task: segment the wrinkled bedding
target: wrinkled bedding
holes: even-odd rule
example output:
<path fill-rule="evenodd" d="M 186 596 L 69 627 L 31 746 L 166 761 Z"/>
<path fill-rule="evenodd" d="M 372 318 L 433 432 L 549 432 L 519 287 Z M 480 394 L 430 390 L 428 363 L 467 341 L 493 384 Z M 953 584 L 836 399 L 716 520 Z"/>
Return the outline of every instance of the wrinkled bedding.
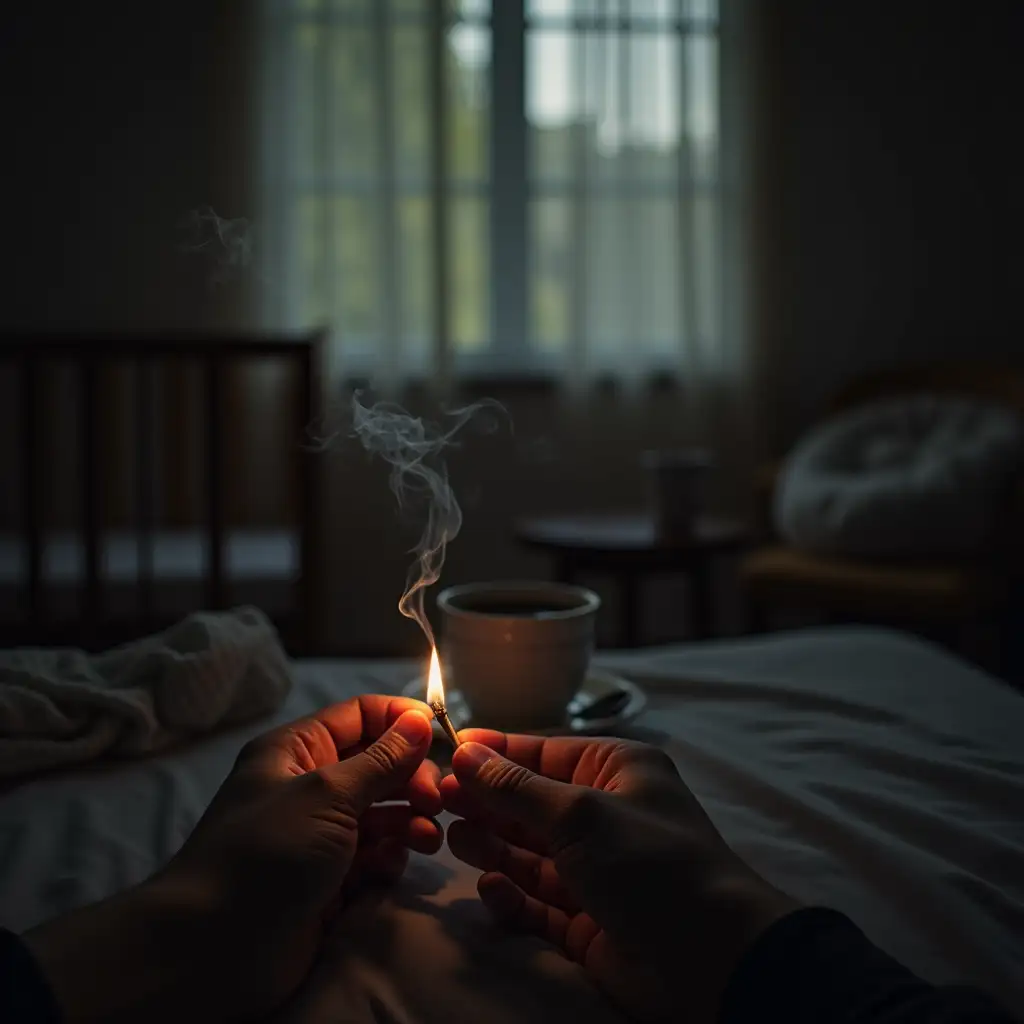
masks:
<path fill-rule="evenodd" d="M 664 746 L 727 839 L 769 879 L 804 900 L 829 904 L 849 914 L 876 942 L 929 979 L 979 983 L 1024 1017 L 1024 737 L 1024 697 L 1004 684 L 918 640 L 879 630 L 837 629 L 604 656 L 600 662 L 645 686 L 651 699 L 643 715 L 623 733 Z M 173 853 L 197 819 L 247 737 L 282 721 L 362 691 L 397 691 L 414 672 L 407 662 L 314 661 L 297 664 L 295 689 L 275 716 L 146 760 L 92 766 L 31 781 L 0 794 L 0 921 L 18 930 L 143 878 Z M 599 1022 L 619 1019 L 574 966 L 530 938 L 503 935 L 492 927 L 475 897 L 475 874 L 443 852 L 436 858 L 413 857 L 408 875 L 392 894 L 367 899 L 349 909 L 312 979 L 282 1015 L 296 1021 L 564 1021 L 568 1012 Z M 685 999 L 685 965 L 681 965 L 681 995 Z"/>

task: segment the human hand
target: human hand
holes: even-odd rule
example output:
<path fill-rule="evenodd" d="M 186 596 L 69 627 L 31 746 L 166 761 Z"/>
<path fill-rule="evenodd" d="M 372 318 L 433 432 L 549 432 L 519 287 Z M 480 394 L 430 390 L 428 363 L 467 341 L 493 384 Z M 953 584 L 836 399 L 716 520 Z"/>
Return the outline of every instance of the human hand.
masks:
<path fill-rule="evenodd" d="M 323 709 L 315 715 L 268 732 L 247 744 L 191 836 L 163 870 L 140 886 L 30 932 L 26 938 L 64 1009 L 65 1019 L 238 1020 L 262 1016 L 282 1004 L 309 972 L 329 918 L 364 881 L 394 879 L 404 870 L 409 848 L 428 854 L 439 850 L 443 835 L 432 816 L 440 811 L 439 770 L 425 758 L 431 738 L 428 707 L 417 700 L 368 695 Z"/>
<path fill-rule="evenodd" d="M 482 900 L 499 921 L 552 942 L 585 968 L 592 981 L 627 1013 L 642 1021 L 714 1020 L 725 985 L 744 950 L 771 924 L 797 905 L 762 879 L 727 846 L 666 755 L 655 747 L 612 739 L 550 738 L 504 734 L 488 730 L 463 730 L 452 763 L 454 774 L 441 782 L 444 807 L 462 817 L 448 828 L 448 845 L 456 857 L 484 872 L 477 885 Z"/>

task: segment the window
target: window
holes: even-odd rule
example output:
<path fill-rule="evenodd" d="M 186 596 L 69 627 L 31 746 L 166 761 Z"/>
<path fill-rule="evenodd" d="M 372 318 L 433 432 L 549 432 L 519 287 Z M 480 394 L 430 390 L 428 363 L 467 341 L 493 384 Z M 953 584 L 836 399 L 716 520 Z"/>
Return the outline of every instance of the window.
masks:
<path fill-rule="evenodd" d="M 338 353 L 344 365 L 393 367 L 406 374 L 477 367 L 495 371 L 672 369 L 686 352 L 712 348 L 719 333 L 717 39 L 717 0 L 273 0 L 268 36 L 274 55 L 267 160 L 278 266 L 267 278 L 281 318 L 291 326 L 328 322 L 336 329 Z"/>

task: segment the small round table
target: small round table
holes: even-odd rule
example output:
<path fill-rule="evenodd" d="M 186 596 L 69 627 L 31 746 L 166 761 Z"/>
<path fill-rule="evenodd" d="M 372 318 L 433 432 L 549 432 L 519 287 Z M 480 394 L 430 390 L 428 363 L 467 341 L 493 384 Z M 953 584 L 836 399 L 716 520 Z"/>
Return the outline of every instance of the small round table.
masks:
<path fill-rule="evenodd" d="M 705 516 L 696 521 L 691 538 L 677 543 L 657 538 L 652 516 L 640 515 L 598 515 L 548 516 L 525 519 L 516 524 L 515 535 L 519 543 L 555 556 L 557 578 L 570 584 L 584 571 L 607 573 L 616 581 L 621 601 L 619 641 L 625 647 L 638 646 L 641 636 L 640 585 L 644 576 L 659 572 L 680 572 L 688 575 L 692 594 L 692 623 L 694 635 L 701 640 L 713 636 L 712 563 L 714 557 L 739 551 L 747 541 L 748 531 L 741 522 L 726 518 Z"/>

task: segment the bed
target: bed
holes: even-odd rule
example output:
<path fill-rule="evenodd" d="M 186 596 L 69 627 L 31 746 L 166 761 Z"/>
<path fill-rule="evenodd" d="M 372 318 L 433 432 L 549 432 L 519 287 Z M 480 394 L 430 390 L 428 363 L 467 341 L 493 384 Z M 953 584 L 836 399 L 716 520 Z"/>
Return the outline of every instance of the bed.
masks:
<path fill-rule="evenodd" d="M 805 901 L 826 903 L 847 912 L 876 942 L 932 981 L 974 981 L 997 996 L 1016 1014 L 1024 1015 L 1024 708 L 1024 698 L 1013 689 L 920 640 L 889 631 L 845 628 L 607 655 L 600 662 L 643 685 L 651 699 L 626 734 L 664 746 L 727 839 L 764 875 Z M 435 858 L 414 857 L 403 883 L 385 900 L 356 905 L 303 992 L 282 1016 L 289 1020 L 489 1021 L 564 1021 L 567 1011 L 598 1022 L 618 1018 L 569 963 L 531 939 L 497 933 L 475 898 L 475 874 L 443 852 Z M 243 740 L 272 724 L 268 719 L 151 759 L 95 767 L 27 782 L 0 795 L 0 919 L 17 930 L 144 878 L 175 851 L 213 794 Z M 397 692 L 416 670 L 408 662 L 314 661 L 296 663 L 296 686 L 274 720 L 282 721 L 362 691 Z"/>

